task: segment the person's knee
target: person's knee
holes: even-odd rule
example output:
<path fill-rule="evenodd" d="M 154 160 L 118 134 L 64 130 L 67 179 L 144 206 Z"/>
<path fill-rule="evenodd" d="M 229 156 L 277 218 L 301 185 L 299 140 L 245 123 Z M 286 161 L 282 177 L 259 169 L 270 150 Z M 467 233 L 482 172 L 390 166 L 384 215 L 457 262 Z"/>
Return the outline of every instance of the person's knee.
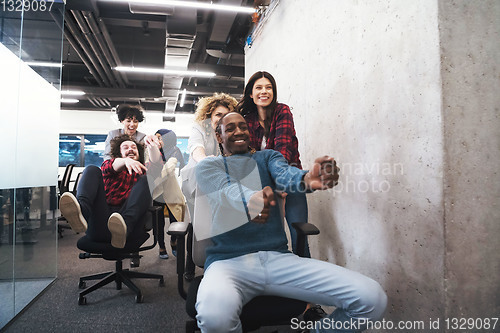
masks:
<path fill-rule="evenodd" d="M 240 331 L 241 324 L 238 318 L 236 320 L 229 318 L 226 312 L 223 313 L 216 311 L 218 313 L 211 313 L 198 314 L 196 317 L 198 325 L 202 332 L 212 332 L 216 333 L 223 332 L 236 332 Z"/>
<path fill-rule="evenodd" d="M 221 305 L 215 298 L 208 304 L 204 304 L 200 302 L 196 304 L 197 314 L 196 318 L 200 329 L 204 332 L 235 332 L 239 331 L 241 325 L 239 317 L 238 307 L 227 304 Z"/>
<path fill-rule="evenodd" d="M 102 178 L 102 172 L 100 168 L 94 165 L 90 165 L 86 167 L 85 168 L 82 175 L 82 181 L 84 181 L 84 179 L 93 179 Z"/>
<path fill-rule="evenodd" d="M 242 307 L 242 302 L 237 292 L 231 292 L 231 289 L 222 290 L 208 286 L 208 288 L 203 288 L 203 280 L 198 291 L 196 306 L 198 325 L 203 332 L 236 332 L 241 329 L 241 325 L 239 317 Z"/>
<path fill-rule="evenodd" d="M 379 283 L 371 279 L 367 278 L 363 283 L 364 284 L 358 286 L 359 303 L 356 311 L 361 315 L 371 320 L 377 320 L 382 317 L 387 305 L 387 298 L 386 294 L 382 288 Z"/>

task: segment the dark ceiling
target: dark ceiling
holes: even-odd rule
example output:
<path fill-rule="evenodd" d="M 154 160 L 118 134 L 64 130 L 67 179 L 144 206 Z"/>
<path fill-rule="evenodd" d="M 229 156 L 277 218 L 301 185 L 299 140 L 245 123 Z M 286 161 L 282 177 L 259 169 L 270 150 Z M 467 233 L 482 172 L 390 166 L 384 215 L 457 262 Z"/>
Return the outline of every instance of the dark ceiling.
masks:
<path fill-rule="evenodd" d="M 87 94 L 78 98 L 80 102 L 73 104 L 62 104 L 63 109 L 107 110 L 121 103 L 141 103 L 147 111 L 176 112 L 193 112 L 195 103 L 200 96 L 210 95 L 214 92 L 223 91 L 239 98 L 244 86 L 244 48 L 246 40 L 253 26 L 251 14 L 243 14 L 167 6 L 137 5 L 96 0 L 67 0 L 64 23 L 62 90 L 82 90 Z M 172 66 L 186 70 L 209 71 L 217 75 L 209 78 L 155 74 L 122 73 L 113 68 L 120 65 L 125 66 L 163 68 Z M 220 0 L 213 3 L 253 7 L 254 0 Z M 179 106 L 180 93 L 185 88 L 187 92 L 184 107 Z"/>

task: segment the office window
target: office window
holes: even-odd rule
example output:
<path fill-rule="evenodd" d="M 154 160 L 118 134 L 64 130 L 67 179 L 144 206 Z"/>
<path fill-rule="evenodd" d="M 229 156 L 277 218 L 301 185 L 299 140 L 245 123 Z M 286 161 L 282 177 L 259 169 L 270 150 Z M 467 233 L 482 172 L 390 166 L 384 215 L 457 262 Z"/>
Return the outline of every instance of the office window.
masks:
<path fill-rule="evenodd" d="M 104 147 L 104 143 L 107 135 L 79 135 L 61 134 L 59 144 L 59 166 L 63 167 L 70 163 L 75 164 L 75 166 L 80 167 L 91 165 L 101 166 L 103 161 Z"/>
<path fill-rule="evenodd" d="M 74 164 L 77 166 L 82 166 L 80 161 L 81 149 L 82 141 L 81 136 L 71 135 L 60 135 L 59 146 L 59 166 L 62 167 L 66 166 L 68 164 Z"/>
<path fill-rule="evenodd" d="M 106 135 L 84 135 L 85 141 L 84 152 L 85 156 L 84 158 L 85 166 L 91 165 L 95 165 L 100 167 L 104 160 L 103 156 L 104 156 L 105 143 Z"/>
<path fill-rule="evenodd" d="M 188 138 L 184 137 L 178 137 L 177 140 L 177 146 L 180 150 L 183 156 L 185 164 L 187 165 L 189 158 L 189 153 L 187 149 L 188 143 Z"/>

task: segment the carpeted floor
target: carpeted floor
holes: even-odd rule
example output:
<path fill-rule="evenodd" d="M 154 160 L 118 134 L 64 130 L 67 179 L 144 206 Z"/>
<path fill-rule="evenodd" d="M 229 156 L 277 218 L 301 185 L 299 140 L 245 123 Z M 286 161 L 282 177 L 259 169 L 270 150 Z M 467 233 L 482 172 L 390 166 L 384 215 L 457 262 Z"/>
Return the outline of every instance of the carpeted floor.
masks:
<path fill-rule="evenodd" d="M 165 260 L 159 258 L 157 249 L 146 251 L 139 267 L 133 269 L 138 271 L 163 274 L 165 279 L 165 286 L 161 288 L 156 280 L 134 280 L 141 289 L 144 296 L 144 303 L 135 303 L 135 294 L 125 286 L 120 290 L 116 290 L 113 283 L 87 295 L 87 305 L 78 305 L 78 284 L 80 276 L 114 270 L 114 262 L 100 259 L 78 259 L 79 251 L 76 247 L 76 242 L 81 235 L 74 234 L 71 230 L 66 230 L 63 238 L 59 238 L 58 257 L 58 277 L 52 285 L 18 317 L 2 331 L 6 333 L 55 332 L 86 332 L 90 333 L 109 332 L 184 332 L 185 321 L 189 318 L 184 309 L 184 301 L 177 293 L 177 277 L 175 271 L 175 259 L 171 254 L 169 259 Z M 273 328 L 267 327 L 257 332 L 295 332 L 288 327 Z M 124 262 L 124 268 L 128 268 L 129 262 Z M 202 272 L 198 269 L 197 274 Z"/>
<path fill-rule="evenodd" d="M 144 252 L 140 267 L 133 269 L 138 271 L 163 274 L 165 279 L 165 286 L 161 288 L 156 280 L 134 280 L 141 289 L 144 296 L 144 303 L 139 304 L 135 303 L 135 294 L 125 286 L 120 290 L 115 290 L 115 285 L 111 284 L 91 293 L 87 297 L 87 305 L 82 306 L 78 305 L 78 284 L 80 276 L 114 270 L 114 262 L 100 259 L 91 259 L 81 260 L 77 258 L 80 252 L 76 247 L 77 239 L 82 236 L 67 230 L 59 240 L 58 259 L 58 278 L 45 292 L 5 329 L 5 332 L 116 332 L 183 332 L 185 323 L 188 317 L 184 309 L 184 300 L 177 294 L 177 289 L 174 257 L 164 260 L 159 258 L 157 249 Z M 124 269 L 129 267 L 128 261 L 124 263 Z"/>

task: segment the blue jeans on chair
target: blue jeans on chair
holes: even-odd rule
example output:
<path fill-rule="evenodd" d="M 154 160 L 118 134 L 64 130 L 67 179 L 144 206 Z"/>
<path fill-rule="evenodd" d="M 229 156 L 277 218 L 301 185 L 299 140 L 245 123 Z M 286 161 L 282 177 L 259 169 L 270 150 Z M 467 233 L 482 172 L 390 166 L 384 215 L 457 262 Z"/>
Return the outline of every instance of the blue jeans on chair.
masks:
<path fill-rule="evenodd" d="M 296 230 L 292 227 L 292 223 L 301 222 L 308 223 L 308 211 L 306 195 L 305 193 L 294 193 L 286 195 L 285 208 L 285 217 L 290 231 L 290 235 L 291 239 L 293 252 L 296 253 L 297 248 L 297 234 Z M 308 242 L 306 237 L 305 250 L 304 256 L 310 258 L 310 254 Z"/>
<path fill-rule="evenodd" d="M 126 201 L 120 206 L 112 206 L 107 204 L 102 173 L 99 167 L 91 165 L 86 167 L 81 177 L 77 190 L 77 199 L 81 207 L 82 213 L 88 224 L 86 233 L 93 241 L 100 242 L 111 242 L 111 236 L 107 224 L 110 215 L 115 212 L 120 213 L 124 219 L 127 226 L 127 239 L 136 235 L 141 235 L 144 231 L 144 216 L 152 202 L 151 196 L 146 176 L 141 176 L 132 188 Z"/>
<path fill-rule="evenodd" d="M 340 322 L 349 329 L 341 330 L 328 329 L 327 323 L 318 332 L 356 332 L 365 328 L 358 326 L 349 326 L 351 321 L 376 320 L 381 318 L 387 304 L 387 298 L 383 290 L 377 282 L 361 274 L 327 262 L 309 258 L 302 258 L 290 253 L 284 253 L 269 251 L 263 251 L 225 260 L 215 261 L 206 269 L 198 291 L 196 305 L 198 325 L 202 332 L 241 332 L 242 328 L 239 316 L 244 305 L 257 295 L 273 295 L 297 299 L 308 302 L 329 306 L 335 306 L 336 310 L 325 319 L 331 323 Z M 294 324 L 293 319 L 290 324 L 292 330 Z"/>

